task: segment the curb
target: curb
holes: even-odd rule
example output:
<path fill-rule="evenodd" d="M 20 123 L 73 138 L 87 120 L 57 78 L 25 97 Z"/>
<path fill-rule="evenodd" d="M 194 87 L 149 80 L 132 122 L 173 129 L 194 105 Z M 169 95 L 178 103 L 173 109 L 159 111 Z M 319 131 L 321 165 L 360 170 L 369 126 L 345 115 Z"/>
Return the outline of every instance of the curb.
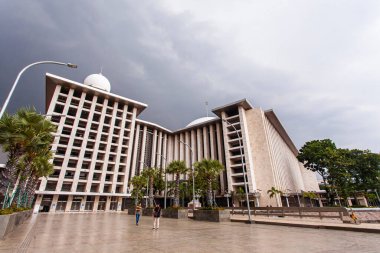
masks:
<path fill-rule="evenodd" d="M 231 218 L 231 222 L 240 222 L 248 224 L 254 224 L 275 225 L 281 226 L 298 227 L 304 228 L 323 229 L 327 229 L 345 231 L 358 232 L 371 233 L 375 233 L 380 234 L 380 229 L 372 228 L 351 227 L 346 227 L 330 225 L 322 225 L 304 224 L 288 223 L 284 222 L 278 223 L 280 222 L 264 221 L 252 220 L 252 222 L 250 222 L 246 220 L 238 220 L 234 219 L 233 221 Z"/>

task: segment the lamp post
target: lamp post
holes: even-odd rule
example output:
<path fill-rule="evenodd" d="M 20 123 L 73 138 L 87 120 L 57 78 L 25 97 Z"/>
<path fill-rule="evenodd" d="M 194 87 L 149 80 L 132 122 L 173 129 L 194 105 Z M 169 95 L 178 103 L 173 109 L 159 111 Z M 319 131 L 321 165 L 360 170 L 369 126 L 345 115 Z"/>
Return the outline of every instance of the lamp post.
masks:
<path fill-rule="evenodd" d="M 190 161 L 192 172 L 193 189 L 193 201 L 192 199 L 193 203 L 192 208 L 194 214 L 195 206 L 195 186 L 194 171 L 193 162 L 192 164 L 193 151 L 190 145 L 180 140 L 178 141 L 188 147 L 191 152 Z"/>
<path fill-rule="evenodd" d="M 242 146 L 243 148 L 242 141 L 240 135 L 237 130 L 235 126 L 225 119 L 221 119 L 230 126 L 232 126 L 236 133 L 238 137 L 239 141 L 241 161 L 242 163 L 242 167 L 244 180 L 245 192 L 247 204 L 248 214 L 249 223 L 253 222 L 252 221 L 251 216 L 249 199 L 248 194 L 247 180 L 246 177 L 245 164 L 244 160 Z"/>
<path fill-rule="evenodd" d="M 29 65 L 22 69 L 19 73 L 8 95 L 0 112 L 0 119 L 1 119 L 6 109 L 10 99 L 21 76 L 27 69 L 35 65 L 44 64 L 49 64 L 64 65 L 70 68 L 77 68 L 77 65 L 70 63 L 65 63 L 53 61 L 39 61 L 41 62 L 36 62 Z"/>
<path fill-rule="evenodd" d="M 229 208 L 230 207 L 229 204 L 229 197 L 231 196 L 229 192 L 227 191 L 229 190 L 225 190 L 225 195 L 224 195 L 227 199 L 227 207 Z"/>
<path fill-rule="evenodd" d="M 165 184 L 164 199 L 164 209 L 166 209 L 167 192 L 167 175 L 166 171 L 167 165 L 167 160 L 164 156 L 159 153 L 156 154 L 160 156 L 164 159 L 165 163 Z"/>

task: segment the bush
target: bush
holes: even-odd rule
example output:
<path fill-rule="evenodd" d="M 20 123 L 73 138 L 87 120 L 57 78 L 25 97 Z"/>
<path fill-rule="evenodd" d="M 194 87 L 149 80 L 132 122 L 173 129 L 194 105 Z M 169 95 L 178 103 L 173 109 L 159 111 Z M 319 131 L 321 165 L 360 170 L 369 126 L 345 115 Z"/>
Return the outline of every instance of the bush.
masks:
<path fill-rule="evenodd" d="M 20 212 L 24 211 L 29 210 L 32 208 L 20 207 L 8 207 L 10 208 L 2 209 L 0 211 L 0 215 L 8 215 L 16 212 Z"/>

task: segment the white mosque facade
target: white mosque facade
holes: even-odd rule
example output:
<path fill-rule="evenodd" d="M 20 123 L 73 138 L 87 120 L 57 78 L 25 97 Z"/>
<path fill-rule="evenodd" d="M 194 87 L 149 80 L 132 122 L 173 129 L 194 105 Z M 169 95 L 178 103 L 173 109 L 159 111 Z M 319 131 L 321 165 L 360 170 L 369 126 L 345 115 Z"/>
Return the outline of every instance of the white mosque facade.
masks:
<path fill-rule="evenodd" d="M 54 171 L 49 177 L 40 179 L 34 211 L 59 212 L 72 212 L 123 211 L 131 202 L 130 181 L 133 176 L 139 175 L 146 166 L 161 168 L 164 172 L 166 167 L 172 160 L 183 160 L 190 169 L 192 162 L 208 159 L 218 159 L 225 167 L 219 178 L 219 189 L 216 193 L 216 198 L 221 206 L 227 203 L 227 194 L 245 187 L 243 172 L 244 165 L 247 172 L 246 179 L 251 206 L 282 206 L 284 202 L 280 195 L 270 199 L 266 191 L 273 187 L 294 196 L 302 191 L 314 191 L 319 190 L 315 174 L 305 169 L 296 159 L 298 151 L 273 111 L 255 108 L 245 99 L 213 109 L 214 117 L 204 117 L 193 121 L 182 129 L 172 131 L 157 124 L 138 119 L 141 112 L 147 108 L 146 104 L 110 93 L 111 87 L 110 82 L 101 74 L 90 75 L 85 79 L 83 84 L 48 73 L 46 77 L 46 108 L 48 117 L 57 125 L 57 131 L 52 148 L 54 152 Z M 158 196 L 157 201 L 163 201 L 163 196 Z M 168 179 L 173 180 L 169 174 Z"/>

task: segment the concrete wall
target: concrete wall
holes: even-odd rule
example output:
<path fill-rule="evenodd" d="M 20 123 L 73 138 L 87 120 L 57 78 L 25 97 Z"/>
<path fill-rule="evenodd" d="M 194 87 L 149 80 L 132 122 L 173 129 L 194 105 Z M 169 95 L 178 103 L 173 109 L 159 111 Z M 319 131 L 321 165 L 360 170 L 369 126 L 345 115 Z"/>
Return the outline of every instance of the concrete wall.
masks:
<path fill-rule="evenodd" d="M 6 235 L 10 233 L 16 228 L 32 216 L 32 210 L 27 210 L 29 211 L 26 211 L 15 213 L 8 215 L 0 215 L 0 239 L 3 239 Z"/>

